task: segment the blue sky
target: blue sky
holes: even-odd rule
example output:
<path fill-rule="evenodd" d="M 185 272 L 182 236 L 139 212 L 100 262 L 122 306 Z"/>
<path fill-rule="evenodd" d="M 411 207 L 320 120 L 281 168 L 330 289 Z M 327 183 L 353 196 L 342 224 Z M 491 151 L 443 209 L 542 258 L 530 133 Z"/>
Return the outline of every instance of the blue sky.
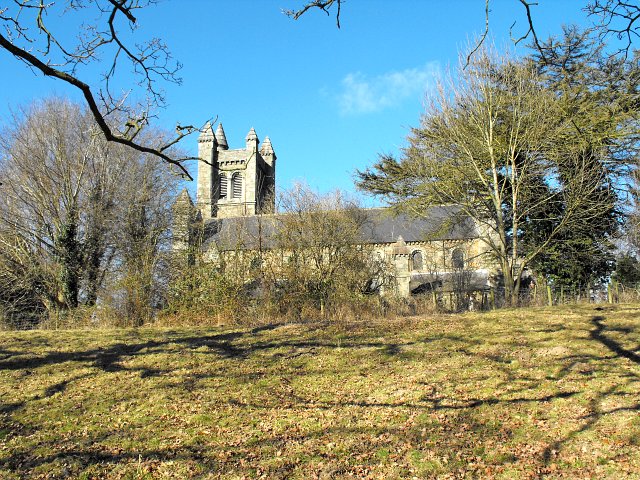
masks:
<path fill-rule="evenodd" d="M 353 172 L 372 164 L 379 153 L 397 153 L 404 144 L 410 127 L 418 124 L 426 95 L 434 87 L 436 78 L 456 66 L 459 51 L 484 28 L 484 0 L 348 0 L 342 9 L 341 29 L 337 30 L 334 18 L 313 10 L 296 22 L 282 14 L 282 9 L 300 6 L 303 0 L 165 0 L 139 15 L 139 37 L 161 36 L 182 65 L 183 85 L 164 84 L 168 106 L 160 112 L 156 124 L 172 130 L 177 121 L 186 124 L 200 124 L 213 116 L 222 121 L 231 148 L 243 147 L 245 134 L 254 126 L 260 139 L 270 136 L 278 158 L 277 173 L 278 189 L 289 188 L 296 181 L 303 181 L 323 192 L 337 188 L 353 192 Z M 60 82 L 40 77 L 5 52 L 0 50 L 0 121 L 9 122 L 11 109 L 52 94 L 81 99 L 77 92 Z M 579 0 L 541 0 L 532 10 L 540 38 L 559 33 L 562 24 L 588 23 Z M 514 34 L 526 32 L 526 16 L 518 0 L 492 0 L 491 33 L 497 46 L 510 46 L 510 27 L 515 21 Z M 49 18 L 50 26 L 73 32 L 72 17 Z M 195 155 L 196 137 L 185 140 L 181 146 Z M 92 84 L 99 80 L 92 69 L 80 74 Z M 130 81 L 125 71 L 123 85 Z"/>

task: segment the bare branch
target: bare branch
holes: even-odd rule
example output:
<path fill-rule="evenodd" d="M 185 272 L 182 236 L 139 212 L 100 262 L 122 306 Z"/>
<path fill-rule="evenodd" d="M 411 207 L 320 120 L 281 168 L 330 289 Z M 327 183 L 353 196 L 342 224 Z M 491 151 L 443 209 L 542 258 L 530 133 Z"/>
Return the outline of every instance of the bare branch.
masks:
<path fill-rule="evenodd" d="M 284 13 L 295 20 L 297 20 L 308 11 L 312 9 L 319 9 L 323 11 L 328 15 L 330 15 L 330 9 L 336 4 L 336 23 L 338 28 L 340 28 L 340 19 L 342 3 L 346 0 L 311 0 L 300 9 L 296 10 L 284 10 Z"/>
<path fill-rule="evenodd" d="M 135 24 L 138 20 L 133 15 L 130 8 L 125 8 L 124 5 L 126 2 L 126 0 L 117 1 L 115 0 L 108 0 L 116 9 L 122 13 L 128 18 L 131 23 Z"/>
<path fill-rule="evenodd" d="M 593 0 L 584 9 L 589 17 L 598 17 L 596 23 L 596 27 L 599 31 L 600 40 L 604 42 L 608 36 L 612 36 L 624 42 L 623 46 L 619 48 L 615 54 L 623 54 L 624 58 L 627 58 L 633 42 L 634 38 L 640 37 L 640 6 L 637 2 L 621 0 Z"/>
<path fill-rule="evenodd" d="M 489 6 L 490 0 L 485 0 L 485 28 L 482 34 L 476 44 L 476 45 L 470 52 L 467 56 L 465 67 L 469 65 L 471 58 L 480 48 L 484 42 L 488 34 L 489 30 Z"/>
<path fill-rule="evenodd" d="M 519 0 L 525 9 L 527 17 L 528 26 L 529 28 L 526 34 L 522 37 L 516 41 L 516 44 L 528 37 L 530 34 L 533 38 L 533 43 L 540 53 L 541 57 L 546 61 L 546 57 L 538 39 L 531 13 L 531 6 L 537 5 L 537 3 L 531 2 L 528 0 Z"/>
<path fill-rule="evenodd" d="M 122 144 L 141 152 L 150 154 L 156 156 L 173 165 L 177 166 L 185 177 L 191 180 L 193 179 L 182 163 L 188 159 L 173 159 L 161 150 L 156 149 L 138 144 L 127 138 L 120 136 L 114 134 L 101 113 L 89 85 L 66 73 L 49 66 L 30 53 L 15 46 L 10 41 L 0 34 L 0 47 L 4 48 L 15 56 L 24 60 L 42 72 L 44 75 L 57 78 L 68 83 L 81 90 L 93 116 L 107 140 Z"/>
<path fill-rule="evenodd" d="M 537 2 L 533 2 L 529 0 L 518 0 L 524 8 L 526 13 L 528 29 L 523 35 L 515 39 L 512 34 L 516 22 L 514 21 L 510 29 L 510 34 L 513 41 L 516 45 L 531 36 L 534 44 L 539 51 L 542 57 L 545 58 L 543 49 L 539 42 L 535 28 L 533 18 L 531 12 L 531 6 L 538 6 Z M 490 6 L 491 0 L 485 0 L 485 25 L 482 33 L 472 49 L 470 51 L 467 56 L 465 64 L 465 69 L 470 63 L 472 58 L 483 45 L 489 33 L 490 21 Z"/>
<path fill-rule="evenodd" d="M 151 154 L 177 167 L 183 176 L 192 179 L 182 162 L 193 158 L 174 158 L 168 153 L 170 148 L 190 133 L 196 132 L 196 128 L 182 129 L 177 137 L 156 148 L 138 143 L 135 139 L 141 130 L 149 124 L 153 109 L 164 105 L 164 93 L 155 86 L 157 80 L 181 83 L 181 79 L 175 75 L 182 66 L 177 62 L 173 62 L 166 45 L 160 39 L 155 38 L 131 48 L 120 36 L 116 28 L 117 16 L 124 15 L 133 30 L 137 21 L 133 10 L 152 4 L 156 0 L 102 0 L 94 3 L 75 0 L 69 0 L 66 8 L 70 10 L 93 8 L 105 16 L 103 29 L 99 24 L 81 25 L 78 44 L 73 49 L 62 43 L 46 23 L 46 15 L 58 2 L 46 2 L 42 0 L 13 0 L 14 7 L 8 6 L 0 8 L 0 20 L 4 25 L 4 31 L 0 37 L 0 48 L 4 48 L 29 67 L 47 76 L 61 80 L 82 91 L 85 100 L 100 129 L 107 140 L 126 145 L 140 152 Z M 118 63 L 122 60 L 130 61 L 134 71 L 140 78 L 139 83 L 147 93 L 147 103 L 136 110 L 125 102 L 127 95 L 113 95 L 110 90 L 111 80 L 115 77 Z M 99 51 L 108 47 L 113 53 L 113 57 L 102 77 L 104 87 L 94 92 L 91 85 L 81 80 L 77 73 L 77 67 L 97 60 Z M 129 118 L 123 128 L 111 126 L 107 118 L 117 113 L 119 118 Z M 25 15 L 26 11 L 32 11 L 35 31 L 42 36 L 38 38 L 30 33 Z"/>

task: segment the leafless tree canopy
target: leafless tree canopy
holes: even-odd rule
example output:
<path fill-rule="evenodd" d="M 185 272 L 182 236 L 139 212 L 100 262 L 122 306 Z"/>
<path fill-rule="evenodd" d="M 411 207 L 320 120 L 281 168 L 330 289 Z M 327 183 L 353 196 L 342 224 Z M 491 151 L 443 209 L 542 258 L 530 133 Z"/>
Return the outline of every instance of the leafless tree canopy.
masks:
<path fill-rule="evenodd" d="M 601 40 L 605 40 L 609 36 L 613 36 L 623 42 L 619 49 L 618 53 L 622 53 L 627 56 L 634 40 L 639 36 L 640 25 L 638 21 L 640 18 L 640 6 L 637 1 L 631 0 L 594 0 L 589 2 L 585 9 L 588 14 L 596 19 L 596 27 L 598 28 Z"/>
<path fill-rule="evenodd" d="M 0 199 L 0 318 L 32 322 L 81 306 L 114 305 L 128 318 L 144 315 L 153 299 L 162 249 L 167 247 L 171 200 L 175 194 L 177 177 L 169 172 L 169 167 L 131 149 L 105 141 L 88 111 L 66 100 L 49 99 L 17 113 L 12 126 L 5 129 L 0 136 L 0 180 L 3 184 Z M 150 130 L 140 136 L 151 135 Z M 163 136 L 158 131 L 152 136 Z"/>
<path fill-rule="evenodd" d="M 165 101 L 161 82 L 182 83 L 178 73 L 182 65 L 173 59 L 164 41 L 159 37 L 143 40 L 136 38 L 137 11 L 154 5 L 157 0 L 99 0 L 92 2 L 81 0 L 54 1 L 36 0 L 13 0 L 0 7 L 0 46 L 33 70 L 67 83 L 81 90 L 94 119 L 107 140 L 126 145 L 140 152 L 154 155 L 178 167 L 184 176 L 191 178 L 183 163 L 192 158 L 174 157 L 167 151 L 185 136 L 197 130 L 194 126 L 176 125 L 176 136 L 164 142 L 143 141 L 138 135 L 153 117 L 155 109 L 163 106 Z M 134 92 L 117 92 L 118 73 L 126 68 L 134 72 L 144 98 L 135 103 L 129 98 Z M 100 76 L 100 82 L 94 83 L 82 78 L 85 66 L 103 61 L 106 66 Z M 76 39 L 70 41 L 60 25 L 51 28 L 50 19 L 64 16 L 67 31 L 79 31 Z M 113 118 L 123 119 L 121 123 L 114 123 Z"/>
<path fill-rule="evenodd" d="M 583 9 L 586 15 L 592 19 L 594 29 L 598 31 L 602 42 L 612 35 L 623 42 L 616 53 L 621 53 L 627 56 L 635 39 L 640 35 L 640 4 L 635 0 L 591 0 L 586 2 Z M 517 44 L 527 40 L 541 53 L 544 59 L 545 52 L 537 33 L 535 15 L 535 7 L 539 4 L 539 0 L 511 0 L 521 7 L 522 16 L 514 19 L 511 29 L 512 40 Z M 298 10 L 285 10 L 285 14 L 297 20 L 311 9 L 320 9 L 328 15 L 334 12 L 337 25 L 340 29 L 340 21 L 343 7 L 347 2 L 343 0 L 309 0 Z M 485 0 L 484 11 L 484 27 L 475 46 L 469 53 L 467 59 L 467 65 L 472 57 L 482 47 L 489 33 L 491 14 L 491 8 L 496 0 Z M 519 26 L 524 24 L 524 30 Z"/>

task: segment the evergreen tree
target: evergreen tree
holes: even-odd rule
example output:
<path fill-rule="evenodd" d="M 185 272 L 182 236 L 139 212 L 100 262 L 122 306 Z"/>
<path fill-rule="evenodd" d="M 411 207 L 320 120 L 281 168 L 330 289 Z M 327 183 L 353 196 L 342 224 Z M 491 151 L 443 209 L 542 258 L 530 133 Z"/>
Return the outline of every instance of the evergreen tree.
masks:
<path fill-rule="evenodd" d="M 424 208 L 439 203 L 454 203 L 461 206 L 461 213 L 473 217 L 484 230 L 484 239 L 501 265 L 508 302 L 517 302 L 522 272 L 529 267 L 565 283 L 575 285 L 606 275 L 612 270 L 610 236 L 616 231 L 620 215 L 616 207 L 618 181 L 630 172 L 637 150 L 636 118 L 638 62 L 606 58 L 584 35 L 574 29 L 567 29 L 568 38 L 547 47 L 555 56 L 548 65 L 536 57 L 514 60 L 477 53 L 449 89 L 442 88 L 438 99 L 430 104 L 418 128 L 413 129 L 409 145 L 400 160 L 386 155 L 371 169 L 358 173 L 360 188 L 384 196 L 391 204 L 419 215 Z"/>
<path fill-rule="evenodd" d="M 616 269 L 613 277 L 616 281 L 625 286 L 628 287 L 636 288 L 640 286 L 640 263 L 636 257 L 627 253 L 617 257 Z"/>
<path fill-rule="evenodd" d="M 555 283 L 567 286 L 582 286 L 602 280 L 610 274 L 615 265 L 612 238 L 616 235 L 623 220 L 620 198 L 621 189 L 626 185 L 637 163 L 638 149 L 638 107 L 640 103 L 640 72 L 637 55 L 630 59 L 608 55 L 604 50 L 604 46 L 588 32 L 574 27 L 565 27 L 561 38 L 551 38 L 542 44 L 544 56 L 536 49 L 531 57 L 541 74 L 545 86 L 557 96 L 559 120 L 566 125 L 562 141 L 567 147 L 573 149 L 583 164 L 588 165 L 593 174 L 600 177 L 600 186 L 593 194 L 606 208 L 560 235 L 532 263 L 532 268 Z M 551 222 L 528 222 L 526 236 L 531 239 L 544 238 L 552 228 Z M 538 215 L 554 218 L 548 211 L 555 206 L 542 206 Z M 572 171 L 558 170 L 559 177 L 573 175 Z"/>

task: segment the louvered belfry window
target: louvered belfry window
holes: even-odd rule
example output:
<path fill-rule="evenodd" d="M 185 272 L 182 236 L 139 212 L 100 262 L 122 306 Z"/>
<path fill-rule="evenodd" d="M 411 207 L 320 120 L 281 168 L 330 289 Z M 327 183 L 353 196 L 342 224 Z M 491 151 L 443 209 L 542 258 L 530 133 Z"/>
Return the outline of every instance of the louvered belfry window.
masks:
<path fill-rule="evenodd" d="M 226 174 L 222 173 L 220 175 L 220 198 L 226 198 L 227 196 L 227 179 Z"/>
<path fill-rule="evenodd" d="M 234 173 L 232 177 L 232 198 L 236 199 L 240 199 L 242 194 L 242 174 L 240 173 Z"/>

